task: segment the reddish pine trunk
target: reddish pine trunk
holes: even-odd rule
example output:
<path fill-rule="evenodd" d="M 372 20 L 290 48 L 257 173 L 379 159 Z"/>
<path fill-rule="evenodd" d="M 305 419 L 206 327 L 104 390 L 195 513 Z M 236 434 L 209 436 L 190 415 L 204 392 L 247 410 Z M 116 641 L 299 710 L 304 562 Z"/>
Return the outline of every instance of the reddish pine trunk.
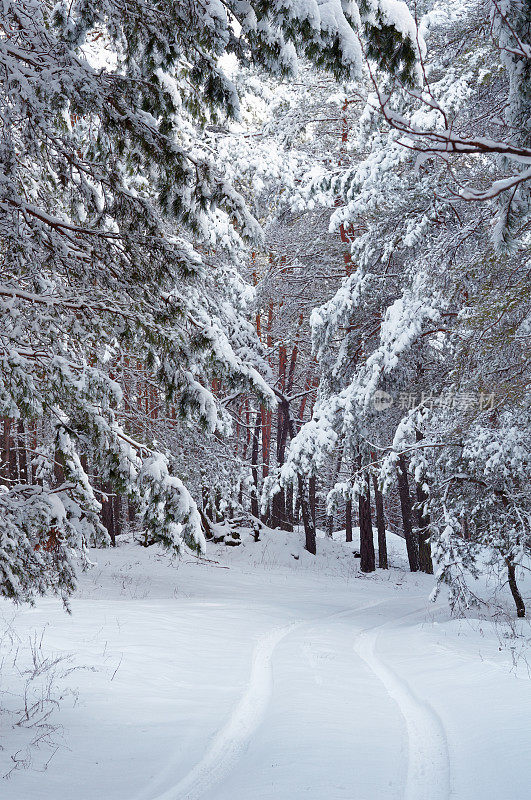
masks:
<path fill-rule="evenodd" d="M 261 420 L 261 413 L 257 412 L 256 419 L 252 439 L 251 464 L 251 468 L 253 483 L 251 498 L 251 512 L 255 517 L 259 518 L 258 487 L 258 466 L 259 444 L 259 439 Z"/>

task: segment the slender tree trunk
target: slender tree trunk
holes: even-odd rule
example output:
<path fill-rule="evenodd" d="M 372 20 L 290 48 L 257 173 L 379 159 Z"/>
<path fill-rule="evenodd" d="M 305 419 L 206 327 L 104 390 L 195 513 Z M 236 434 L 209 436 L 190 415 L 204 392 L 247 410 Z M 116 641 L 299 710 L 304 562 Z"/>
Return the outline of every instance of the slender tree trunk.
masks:
<path fill-rule="evenodd" d="M 11 434 L 10 438 L 9 461 L 9 477 L 12 485 L 17 484 L 19 480 L 19 469 L 17 453 L 18 444 L 17 439 L 17 430 L 16 421 L 13 420 L 10 425 L 10 432 Z"/>
<path fill-rule="evenodd" d="M 308 489 L 310 510 L 312 517 L 314 528 L 316 524 L 316 485 L 317 483 L 315 474 L 309 477 L 308 484 Z"/>
<path fill-rule="evenodd" d="M 372 476 L 375 501 L 376 520 L 378 535 L 378 566 L 382 569 L 388 569 L 388 560 L 386 536 L 383 497 L 378 485 L 378 481 L 376 475 Z"/>
<path fill-rule="evenodd" d="M 346 501 L 345 514 L 345 524 L 346 542 L 352 542 L 352 500 L 350 499 Z"/>
<path fill-rule="evenodd" d="M 136 509 L 134 503 L 128 500 L 127 505 L 127 523 L 129 527 L 135 523 L 136 515 Z"/>
<path fill-rule="evenodd" d="M 300 502 L 301 509 L 305 534 L 305 549 L 312 554 L 316 555 L 316 532 L 314 520 L 311 511 L 310 504 L 306 496 L 305 484 L 302 475 L 298 474 L 297 477 Z"/>
<path fill-rule="evenodd" d="M 334 487 L 337 482 L 341 468 L 342 458 L 342 447 L 340 447 L 338 453 L 335 467 L 332 479 L 332 487 Z M 331 514 L 327 514 L 326 523 L 326 535 L 329 539 L 333 537 L 334 518 L 334 513 L 329 513 Z"/>
<path fill-rule="evenodd" d="M 526 611 L 524 602 L 516 582 L 515 565 L 511 559 L 506 559 L 506 561 L 508 572 L 508 579 L 509 587 L 515 603 L 517 612 L 517 617 L 524 618 L 526 614 Z"/>
<path fill-rule="evenodd" d="M 301 329 L 304 319 L 304 315 L 301 311 L 298 324 L 297 332 L 294 338 L 295 343 L 292 350 L 287 379 L 287 393 L 292 394 L 295 372 L 299 352 L 298 341 L 299 343 Z M 284 517 L 283 527 L 287 530 L 292 532 L 294 524 L 293 497 L 293 487 L 291 484 L 282 494 Z M 288 423 L 283 410 L 281 414 L 279 405 L 279 417 L 282 421 L 281 440 L 281 446 L 282 448 L 280 464 L 284 464 L 285 454 L 285 450 L 289 429 Z"/>
<path fill-rule="evenodd" d="M 304 479 L 302 475 L 298 473 L 297 478 L 299 501 L 302 514 L 305 537 L 305 548 L 312 554 L 316 555 L 316 532 L 314 520 L 311 511 L 310 504 L 306 495 L 306 491 Z M 290 411 L 288 402 L 284 400 L 284 412 L 288 427 L 290 438 L 294 439 L 296 434 L 295 427 Z"/>
<path fill-rule="evenodd" d="M 217 489 L 214 496 L 215 510 L 215 521 L 219 523 L 224 521 L 224 515 L 221 510 L 221 505 L 222 499 L 221 490 Z"/>
<path fill-rule="evenodd" d="M 18 434 L 17 438 L 18 442 L 18 455 L 19 477 L 19 483 L 26 484 L 30 481 L 27 447 L 27 440 L 26 427 L 23 420 L 19 420 L 18 425 Z"/>
<path fill-rule="evenodd" d="M 286 494 L 284 488 L 281 488 L 273 497 L 271 505 L 271 517 L 270 524 L 272 528 L 284 528 L 286 524 Z"/>
<path fill-rule="evenodd" d="M 428 574 L 433 574 L 433 565 L 431 553 L 430 534 L 430 528 L 431 520 L 429 514 L 424 510 L 427 506 L 428 496 L 421 483 L 415 482 L 416 489 L 417 509 L 416 513 L 418 526 L 419 558 L 419 564 L 420 570 Z M 421 441 L 424 437 L 420 431 L 416 429 L 416 442 Z"/>
<path fill-rule="evenodd" d="M 110 496 L 109 488 L 106 484 L 102 489 L 107 495 L 107 499 L 102 503 L 101 518 L 103 524 L 107 530 L 113 547 L 116 545 L 116 533 L 114 524 L 113 503 L 114 498 Z"/>
<path fill-rule="evenodd" d="M 0 454 L 0 470 L 3 485 L 9 486 L 9 461 L 10 439 L 10 420 L 6 417 L 2 417 L 2 446 Z"/>
<path fill-rule="evenodd" d="M 428 574 L 433 574 L 433 565 L 431 552 L 430 535 L 430 515 L 424 512 L 425 503 L 427 502 L 428 496 L 420 484 L 416 484 L 416 491 L 418 508 L 417 513 L 418 526 L 419 562 L 420 570 Z"/>
<path fill-rule="evenodd" d="M 251 458 L 251 469 L 253 481 L 253 485 L 251 495 L 251 514 L 257 518 L 259 517 L 258 490 L 258 465 L 259 443 L 259 437 L 261 421 L 261 414 L 259 411 L 256 416 L 255 426 L 253 432 Z"/>
<path fill-rule="evenodd" d="M 273 498 L 271 512 L 271 526 L 274 528 L 286 528 L 288 524 L 288 513 L 285 490 L 282 488 Z M 277 410 L 278 419 L 277 430 L 277 465 L 279 468 L 284 464 L 288 430 L 288 426 L 285 417 L 285 403 L 279 403 Z"/>
<path fill-rule="evenodd" d="M 54 459 L 53 472 L 55 484 L 58 486 L 62 484 L 65 480 L 63 466 L 63 457 L 56 450 L 54 454 Z"/>
<path fill-rule="evenodd" d="M 211 526 L 211 522 L 204 512 L 199 509 L 199 513 L 201 520 L 203 531 L 207 540 L 213 539 L 214 534 Z"/>
<path fill-rule="evenodd" d="M 399 459 L 399 464 L 397 470 L 397 476 L 400 501 L 403 523 L 403 528 L 405 539 L 410 569 L 413 573 L 419 570 L 419 556 L 418 539 L 413 530 L 412 505 L 409 489 L 406 464 L 403 454 Z"/>
<path fill-rule="evenodd" d="M 365 495 L 359 497 L 359 515 L 360 537 L 360 567 L 361 571 L 366 573 L 375 571 L 376 567 L 375 562 L 375 554 L 371 516 L 370 493 L 370 484 L 369 477 L 367 474 L 366 479 L 366 491 Z"/>
<path fill-rule="evenodd" d="M 326 537 L 331 539 L 333 538 L 334 520 L 334 513 L 328 513 L 326 519 Z"/>
<path fill-rule="evenodd" d="M 269 473 L 270 447 L 271 435 L 272 412 L 264 406 L 261 408 L 262 454 L 262 474 L 263 478 L 267 477 Z"/>

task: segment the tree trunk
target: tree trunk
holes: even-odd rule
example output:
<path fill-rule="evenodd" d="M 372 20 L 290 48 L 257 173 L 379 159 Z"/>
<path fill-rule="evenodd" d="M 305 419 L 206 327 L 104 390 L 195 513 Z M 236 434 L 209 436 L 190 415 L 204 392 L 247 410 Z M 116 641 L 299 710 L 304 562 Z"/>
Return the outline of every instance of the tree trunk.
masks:
<path fill-rule="evenodd" d="M 211 526 L 211 522 L 202 509 L 198 509 L 201 520 L 202 526 L 203 531 L 207 540 L 213 539 L 214 535 L 213 530 Z"/>
<path fill-rule="evenodd" d="M 346 542 L 352 542 L 352 500 L 348 499 L 346 503 L 345 512 L 345 524 Z"/>
<path fill-rule="evenodd" d="M 282 487 L 273 497 L 271 505 L 271 515 L 270 524 L 271 528 L 278 528 L 282 529 L 285 525 L 286 507 L 285 491 Z"/>
<path fill-rule="evenodd" d="M 13 420 L 10 424 L 10 437 L 9 460 L 9 478 L 12 486 L 19 482 L 19 472 L 17 452 L 18 445 L 17 438 L 17 429 L 16 422 Z"/>
<path fill-rule="evenodd" d="M 326 537 L 331 539 L 333 538 L 334 520 L 334 513 L 328 513 L 326 519 Z"/>
<path fill-rule="evenodd" d="M 513 561 L 507 558 L 506 561 L 508 572 L 508 579 L 509 587 L 515 603 L 517 612 L 517 618 L 524 618 L 526 613 L 525 605 L 516 582 L 515 565 Z"/>
<path fill-rule="evenodd" d="M 25 424 L 23 420 L 19 420 L 17 428 L 18 462 L 18 481 L 22 484 L 27 484 L 29 479 L 28 459 Z"/>
<path fill-rule="evenodd" d="M 316 535 L 315 524 L 312 515 L 309 501 L 306 496 L 305 483 L 302 475 L 298 473 L 297 477 L 299 500 L 302 515 L 305 534 L 305 548 L 312 554 L 316 555 Z M 290 413 L 289 405 L 287 401 L 283 401 L 285 417 L 288 427 L 290 438 L 294 440 L 296 433 L 294 423 Z"/>
<path fill-rule="evenodd" d="M 269 475 L 269 466 L 270 448 L 271 434 L 272 412 L 263 405 L 261 409 L 262 453 L 262 477 L 265 478 Z"/>
<path fill-rule="evenodd" d="M 341 468 L 342 458 L 342 448 L 340 447 L 337 457 L 334 473 L 332 479 L 332 487 L 334 487 L 337 482 Z M 329 539 L 333 537 L 334 518 L 334 513 L 329 513 L 331 514 L 327 514 L 326 523 L 326 535 Z"/>
<path fill-rule="evenodd" d="M 375 501 L 376 519 L 378 535 L 378 567 L 384 569 L 388 569 L 388 560 L 386 536 L 383 497 L 378 485 L 377 477 L 374 474 L 372 477 Z"/>
<path fill-rule="evenodd" d="M 102 503 L 101 518 L 103 524 L 107 530 L 110 537 L 112 546 L 116 546 L 116 532 L 114 523 L 113 502 L 114 498 L 110 494 L 108 486 L 103 486 L 103 490 L 107 495 L 107 499 Z"/>
<path fill-rule="evenodd" d="M 312 554 L 316 555 L 316 532 L 315 525 L 311 511 L 310 504 L 306 496 L 305 486 L 303 477 L 299 474 L 297 476 L 300 502 L 305 534 L 305 549 Z"/>
<path fill-rule="evenodd" d="M 316 524 L 316 475 L 309 476 L 308 486 L 309 502 L 310 510 L 312 517 L 314 528 Z"/>
<path fill-rule="evenodd" d="M 0 457 L 0 469 L 3 485 L 9 486 L 9 462 L 10 440 L 10 422 L 9 418 L 5 417 L 2 420 L 2 447 Z"/>
<path fill-rule="evenodd" d="M 433 574 L 433 565 L 431 553 L 430 536 L 430 517 L 428 513 L 424 513 L 424 507 L 429 497 L 420 484 L 416 484 L 416 491 L 418 508 L 417 509 L 418 533 L 419 559 L 419 564 L 420 570 L 428 574 Z"/>
<path fill-rule="evenodd" d="M 430 536 L 430 524 L 431 522 L 429 514 L 424 511 L 428 500 L 428 495 L 421 484 L 416 482 L 417 513 L 416 511 L 418 527 L 419 557 L 419 562 L 420 570 L 428 574 L 433 574 L 433 565 L 431 553 Z M 416 433 L 416 441 L 419 442 L 424 438 L 421 432 L 417 428 Z"/>
<path fill-rule="evenodd" d="M 281 490 L 273 497 L 271 511 L 271 527 L 289 529 L 287 502 L 285 489 L 281 487 Z M 279 402 L 277 410 L 278 419 L 277 424 L 277 465 L 279 469 L 284 464 L 285 456 L 285 452 L 287 441 L 288 427 L 285 416 L 285 403 Z"/>
<path fill-rule="evenodd" d="M 360 537 L 360 567 L 361 571 L 366 573 L 375 571 L 375 554 L 371 516 L 370 493 L 370 486 L 369 477 L 367 474 L 366 479 L 366 494 L 359 497 L 359 515 Z"/>
<path fill-rule="evenodd" d="M 419 570 L 419 555 L 418 540 L 413 531 L 412 506 L 409 488 L 406 463 L 403 455 L 400 455 L 397 471 L 398 488 L 403 522 L 403 528 L 405 539 L 410 569 L 413 573 Z"/>
<path fill-rule="evenodd" d="M 251 496 L 251 513 L 254 517 L 259 518 L 258 487 L 258 464 L 259 442 L 259 436 L 261 421 L 261 414 L 259 411 L 256 416 L 256 420 L 253 432 L 251 459 L 251 469 L 253 481 L 253 484 Z"/>
<path fill-rule="evenodd" d="M 215 522 L 220 523 L 218 522 L 223 522 L 224 518 L 224 514 L 222 513 L 221 508 L 222 497 L 220 488 L 215 490 L 214 498 Z"/>

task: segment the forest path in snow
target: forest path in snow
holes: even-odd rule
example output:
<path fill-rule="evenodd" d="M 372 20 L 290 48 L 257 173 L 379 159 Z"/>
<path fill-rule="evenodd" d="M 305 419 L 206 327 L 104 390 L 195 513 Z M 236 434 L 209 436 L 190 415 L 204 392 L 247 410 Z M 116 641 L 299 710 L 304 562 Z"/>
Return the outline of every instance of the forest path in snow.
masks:
<path fill-rule="evenodd" d="M 387 622 L 371 629 L 363 631 L 356 637 L 354 649 L 357 654 L 380 680 L 388 694 L 397 704 L 406 724 L 408 740 L 408 751 L 407 774 L 403 800 L 448 800 L 450 793 L 450 764 L 446 732 L 438 715 L 428 703 L 418 699 L 407 682 L 397 675 L 377 654 L 377 642 L 383 631 L 394 623 Z M 400 621 L 419 612 L 412 612 L 398 619 Z"/>
<path fill-rule="evenodd" d="M 238 761 L 245 758 L 245 752 L 262 720 L 274 689 L 273 656 L 280 642 L 290 634 L 296 634 L 301 641 L 301 647 L 307 660 L 311 661 L 308 644 L 314 634 L 327 629 L 335 622 L 342 622 L 348 638 L 356 631 L 352 650 L 374 675 L 392 701 L 397 704 L 405 723 L 409 745 L 403 748 L 408 757 L 406 782 L 403 791 L 403 800 L 423 800 L 428 796 L 434 800 L 448 800 L 450 771 L 446 738 L 441 722 L 428 704 L 419 702 L 405 683 L 379 659 L 375 652 L 375 645 L 383 629 L 397 625 L 411 616 L 424 616 L 425 608 L 396 613 L 396 605 L 390 621 L 388 607 L 383 612 L 387 620 L 359 630 L 363 612 L 389 605 L 389 599 L 380 599 L 330 613 L 308 620 L 273 629 L 259 638 L 253 652 L 251 671 L 247 687 L 226 723 L 213 737 L 203 757 L 174 785 L 161 792 L 151 791 L 148 785 L 137 800 L 200 800 L 211 796 L 216 797 L 216 788 L 233 770 Z M 356 670 L 360 668 L 352 661 L 352 680 L 356 682 Z M 315 675 L 317 686 L 322 685 L 324 681 Z M 158 784 L 156 779 L 150 784 L 154 787 Z"/>
<path fill-rule="evenodd" d="M 260 638 L 254 650 L 250 678 L 246 691 L 233 710 L 227 723 L 217 732 L 204 756 L 177 784 L 161 794 L 152 795 L 152 800 L 198 800 L 205 795 L 208 789 L 219 781 L 232 770 L 236 761 L 242 754 L 254 730 L 260 722 L 271 693 L 273 685 L 272 667 L 271 663 L 273 653 L 278 643 L 293 629 L 293 625 L 276 628 Z"/>
<path fill-rule="evenodd" d="M 378 600 L 338 611 L 313 620 L 295 623 L 274 629 L 259 638 L 253 652 L 251 671 L 247 687 L 239 702 L 235 706 L 227 722 L 214 736 L 202 759 L 175 785 L 160 793 L 150 791 L 150 787 L 145 787 L 136 800 L 199 800 L 215 785 L 231 772 L 237 760 L 243 756 L 254 732 L 261 721 L 273 690 L 273 679 L 272 660 L 274 652 L 281 640 L 295 630 L 308 630 L 346 616 L 353 616 L 358 612 L 381 605 L 385 600 Z M 156 778 L 151 784 L 156 786 L 157 782 Z"/>
<path fill-rule="evenodd" d="M 69 616 L 58 601 L 43 599 L 33 608 L 14 609 L 4 602 L 4 617 L 22 643 L 43 638 L 45 656 L 66 655 L 75 671 L 56 683 L 62 699 L 52 721 L 62 726 L 55 745 L 34 751 L 35 768 L 17 770 L 0 784 L 1 800 L 308 800 L 501 800 L 527 800 L 531 796 L 527 768 L 530 747 L 531 682 L 526 671 L 517 677 L 511 665 L 513 639 L 500 640 L 497 629 L 487 620 L 451 620 L 446 603 L 428 604 L 432 578 L 407 572 L 402 561 L 403 541 L 388 541 L 394 569 L 361 576 L 351 547 L 321 540 L 318 559 L 307 553 L 297 535 L 272 531 L 235 549 L 220 547 L 211 550 L 211 561 L 184 559 L 178 567 L 163 553 L 130 545 L 91 554 L 97 566 L 83 576 Z M 11 740 L 0 730 L 0 765 L 6 773 L 20 749 L 21 731 L 16 727 Z M 4 690 L 17 692 L 17 684 L 4 683 Z"/>

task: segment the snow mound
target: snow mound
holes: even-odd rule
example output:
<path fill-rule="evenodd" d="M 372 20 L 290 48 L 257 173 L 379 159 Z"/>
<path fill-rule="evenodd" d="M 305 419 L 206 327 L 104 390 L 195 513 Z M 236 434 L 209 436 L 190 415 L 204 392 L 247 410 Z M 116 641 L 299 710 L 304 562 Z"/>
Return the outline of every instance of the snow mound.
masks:
<path fill-rule="evenodd" d="M 363 575 L 359 568 L 359 528 L 353 528 L 353 542 L 345 543 L 345 530 L 335 532 L 332 539 L 328 538 L 322 530 L 317 530 L 317 555 L 312 555 L 304 547 L 304 531 L 297 527 L 292 532 L 260 526 L 259 540 L 255 540 L 255 531 L 249 527 L 239 527 L 236 532 L 241 543 L 235 547 L 226 547 L 223 542 L 207 544 L 206 559 L 213 559 L 229 566 L 234 565 L 246 566 L 253 569 L 278 570 L 301 572 L 317 572 L 321 574 L 349 578 Z M 407 565 L 404 540 L 394 534 L 387 534 L 388 550 L 391 566 L 400 569 L 405 569 Z M 234 543 L 235 529 L 227 526 L 230 543 Z M 222 526 L 218 524 L 215 529 L 218 536 L 221 532 Z"/>

